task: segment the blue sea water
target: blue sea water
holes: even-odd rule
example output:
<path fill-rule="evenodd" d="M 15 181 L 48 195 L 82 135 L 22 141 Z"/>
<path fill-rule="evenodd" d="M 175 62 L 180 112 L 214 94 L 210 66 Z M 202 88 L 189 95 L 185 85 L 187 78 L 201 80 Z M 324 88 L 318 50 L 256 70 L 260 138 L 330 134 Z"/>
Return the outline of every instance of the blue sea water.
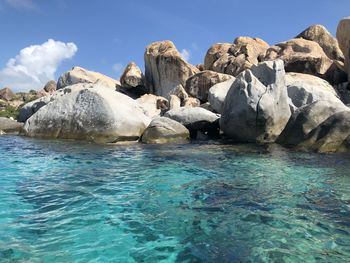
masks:
<path fill-rule="evenodd" d="M 50 141 L 8 136 L 1 136 L 0 141 L 1 164 L 0 169 L 0 262 L 228 262 L 350 262 L 350 156 L 301 153 L 286 150 L 274 145 L 263 147 L 236 145 L 201 144 L 157 146 L 137 144 L 116 146 L 91 144 L 69 141 Z"/>

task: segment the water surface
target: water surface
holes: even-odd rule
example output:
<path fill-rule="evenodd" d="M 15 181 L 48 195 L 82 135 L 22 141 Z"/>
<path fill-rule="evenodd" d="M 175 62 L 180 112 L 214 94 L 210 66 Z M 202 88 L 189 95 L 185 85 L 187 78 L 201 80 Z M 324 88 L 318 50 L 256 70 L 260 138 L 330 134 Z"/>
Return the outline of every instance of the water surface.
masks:
<path fill-rule="evenodd" d="M 49 141 L 7 136 L 1 136 L 0 141 L 1 165 L 0 170 L 0 262 L 260 262 L 348 262 L 350 255 L 350 155 L 329 155 L 292 152 L 273 145 L 265 147 L 193 144 L 178 146 L 149 146 L 140 144 L 128 146 L 105 146 L 68 141 Z"/>

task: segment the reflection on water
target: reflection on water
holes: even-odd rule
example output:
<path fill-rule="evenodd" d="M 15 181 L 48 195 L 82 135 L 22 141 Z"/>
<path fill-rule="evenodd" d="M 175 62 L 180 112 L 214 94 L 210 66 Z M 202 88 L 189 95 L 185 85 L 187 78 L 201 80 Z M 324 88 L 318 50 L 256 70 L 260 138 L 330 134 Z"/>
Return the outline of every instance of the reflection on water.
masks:
<path fill-rule="evenodd" d="M 214 145 L 196 144 L 181 146 L 148 146 L 142 145 L 120 146 L 104 146 L 67 141 L 46 141 L 15 137 L 0 137 L 0 151 L 2 158 L 0 178 L 0 261 L 39 262 L 250 262 L 346 262 L 350 256 L 350 160 L 348 155 L 326 155 L 291 152 L 274 145 L 263 147 L 248 145 Z"/>

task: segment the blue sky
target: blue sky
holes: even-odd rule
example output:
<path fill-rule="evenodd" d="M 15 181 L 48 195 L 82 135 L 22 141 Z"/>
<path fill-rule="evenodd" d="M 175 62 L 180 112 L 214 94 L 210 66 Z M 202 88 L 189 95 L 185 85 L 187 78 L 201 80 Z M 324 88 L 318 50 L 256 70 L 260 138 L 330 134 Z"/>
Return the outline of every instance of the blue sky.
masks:
<path fill-rule="evenodd" d="M 57 56 L 57 60 L 48 66 L 50 73 L 42 72 L 40 67 L 44 67 L 49 61 L 51 46 L 47 46 L 49 53 L 43 53 L 46 58 L 42 63 L 38 62 L 29 63 L 27 68 L 35 69 L 34 73 L 30 70 L 27 74 L 45 74 L 39 77 L 39 83 L 47 75 L 53 75 L 56 79 L 63 72 L 75 65 L 103 73 L 117 79 L 129 61 L 134 61 L 143 68 L 143 55 L 145 47 L 152 42 L 162 40 L 172 40 L 180 51 L 187 50 L 189 57 L 189 62 L 193 64 L 202 63 L 207 49 L 213 44 L 219 42 L 231 42 L 238 36 L 246 36 L 259 37 L 272 44 L 287 40 L 298 34 L 307 27 L 314 24 L 324 24 L 334 35 L 340 18 L 350 15 L 350 0 L 295 0 L 291 1 L 269 0 L 222 0 L 186 0 L 169 1 L 163 0 L 129 0 L 125 1 L 109 0 L 98 1 L 88 0 L 0 0 L 0 29 L 2 34 L 0 49 L 0 69 L 4 70 L 9 60 L 13 58 L 10 66 L 22 72 L 21 63 L 26 57 L 20 56 L 16 57 L 21 50 L 32 45 L 41 45 L 51 39 L 65 43 L 74 43 L 75 48 L 61 45 Z M 0 86 L 5 84 L 3 79 L 8 77 L 14 72 L 10 71 L 5 75 L 0 75 Z M 61 56 L 70 52 L 71 56 L 60 60 Z M 30 83 L 31 79 L 26 78 L 21 81 Z M 29 51 L 37 50 L 40 54 L 42 48 Z"/>

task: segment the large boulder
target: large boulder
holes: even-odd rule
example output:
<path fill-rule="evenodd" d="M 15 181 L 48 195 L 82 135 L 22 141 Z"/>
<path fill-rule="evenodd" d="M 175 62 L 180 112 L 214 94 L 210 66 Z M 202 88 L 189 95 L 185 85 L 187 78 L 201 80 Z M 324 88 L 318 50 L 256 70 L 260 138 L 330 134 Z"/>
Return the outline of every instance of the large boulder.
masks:
<path fill-rule="evenodd" d="M 332 35 L 324 26 L 320 25 L 314 25 L 309 27 L 299 34 L 296 38 L 301 38 L 312 41 L 317 42 L 321 47 L 325 53 L 330 59 L 335 60 L 342 62 L 344 62 L 344 56 L 342 52 L 339 47 L 339 45 L 337 39 L 332 36 Z"/>
<path fill-rule="evenodd" d="M 24 124 L 11 119 L 3 117 L 0 117 L 0 133 L 2 130 L 2 135 L 3 133 L 8 134 L 18 134 L 21 130 Z"/>
<path fill-rule="evenodd" d="M 174 120 L 180 123 L 190 130 L 191 134 L 191 137 L 196 137 L 197 131 L 201 131 L 205 133 L 208 132 L 211 134 L 215 134 L 218 130 L 219 126 L 219 115 L 213 113 L 209 111 L 199 107 L 181 107 L 181 108 L 170 110 L 165 113 L 164 116 Z"/>
<path fill-rule="evenodd" d="M 269 47 L 267 43 L 261 39 L 257 38 L 245 37 L 239 37 L 235 39 L 234 44 L 216 44 L 211 47 L 207 52 L 204 65 L 205 69 L 236 76 L 243 71 L 250 68 L 254 65 L 259 64 L 259 58 L 265 55 L 266 51 Z"/>
<path fill-rule="evenodd" d="M 0 90 L 0 99 L 3 100 L 8 101 L 12 100 L 15 96 L 15 95 L 10 88 L 6 87 Z"/>
<path fill-rule="evenodd" d="M 168 100 L 160 96 L 158 96 L 151 94 L 146 94 L 141 97 L 136 100 L 136 101 L 142 109 L 145 115 L 151 118 L 160 117 L 161 113 L 169 109 L 169 104 Z"/>
<path fill-rule="evenodd" d="M 285 86 L 285 74 L 283 60 L 275 60 L 261 63 L 255 66 L 239 75 L 231 87 L 226 97 L 223 108 L 220 122 L 221 130 L 229 137 L 235 140 L 243 142 L 274 142 L 280 134 L 289 120 L 291 113 L 289 106 L 287 90 Z"/>
<path fill-rule="evenodd" d="M 103 82 L 105 87 L 107 87 L 114 90 L 118 87 L 120 87 L 120 81 L 116 80 L 97 72 L 89 71 L 83 68 L 79 67 L 74 67 L 69 71 L 65 72 L 64 74 L 59 77 L 57 84 L 57 90 L 69 86 L 80 83 L 89 83 L 91 84 L 99 82 Z"/>
<path fill-rule="evenodd" d="M 211 87 L 218 83 L 220 83 L 234 78 L 233 76 L 225 74 L 219 73 L 212 71 L 206 70 L 198 73 L 189 78 L 186 82 L 186 84 L 185 88 L 188 93 L 193 96 L 197 98 L 202 102 L 207 102 L 208 96 L 208 92 Z"/>
<path fill-rule="evenodd" d="M 143 112 L 137 102 L 127 96 L 106 87 L 101 84 L 85 84 L 81 83 L 65 88 L 64 95 L 58 97 L 53 101 L 44 106 L 27 120 L 24 127 L 24 134 L 31 137 L 55 138 L 85 140 L 100 143 L 110 143 L 122 141 L 138 140 L 141 136 L 151 120 Z"/>
<path fill-rule="evenodd" d="M 189 142 L 190 134 L 187 128 L 178 122 L 168 118 L 164 117 L 160 117 L 153 119 L 147 128 L 142 136 L 142 143 L 153 144 L 176 143 L 185 143 Z"/>
<path fill-rule="evenodd" d="M 345 67 L 350 81 L 350 33 L 350 17 L 346 17 L 341 20 L 338 25 L 336 35 L 339 45 L 339 46 L 343 53 L 345 57 Z"/>
<path fill-rule="evenodd" d="M 51 80 L 47 82 L 43 89 L 44 91 L 48 93 L 52 93 L 56 91 L 57 87 L 57 85 L 56 81 L 52 80 Z"/>
<path fill-rule="evenodd" d="M 137 96 L 141 96 L 147 93 L 148 89 L 146 88 L 145 83 L 144 76 L 141 70 L 134 62 L 130 62 L 125 69 L 120 79 L 120 81 L 122 88 L 126 89 L 126 91 L 136 95 Z"/>
<path fill-rule="evenodd" d="M 335 103 L 341 103 L 340 99 L 335 89 L 326 81 L 322 79 L 308 74 L 296 73 L 287 73 L 285 79 L 289 98 L 291 98 L 291 101 L 294 107 L 299 108 L 303 106 L 307 105 L 319 100 L 325 100 L 332 101 Z"/>
<path fill-rule="evenodd" d="M 145 70 L 146 86 L 150 89 L 150 93 L 168 98 L 170 92 L 180 84 L 185 86 L 186 80 L 193 75 L 200 71 L 194 66 L 186 62 L 171 41 L 154 42 L 147 47 L 144 55 L 145 65 Z"/>
<path fill-rule="evenodd" d="M 37 99 L 26 104 L 20 109 L 18 117 L 17 116 L 18 121 L 23 122 L 24 122 L 28 119 L 42 107 L 48 104 L 55 96 L 49 95 Z"/>
<path fill-rule="evenodd" d="M 342 112 L 338 112 L 334 114 L 327 119 L 317 127 L 311 131 L 305 141 L 298 145 L 297 149 L 302 150 L 308 151 L 327 152 L 350 152 L 350 111 L 344 111 Z"/>
<path fill-rule="evenodd" d="M 308 105 L 304 106 L 300 108 L 294 112 L 285 128 L 278 139 L 278 143 L 288 146 L 296 146 L 306 140 L 310 132 L 317 127 L 328 118 L 334 114 L 338 112 L 349 111 L 350 109 L 341 102 L 342 101 L 337 102 L 326 100 L 319 100 Z"/>
<path fill-rule="evenodd" d="M 235 80 L 235 77 L 231 79 L 217 84 L 210 88 L 208 95 L 208 100 L 213 110 L 221 114 L 226 96 L 230 88 Z"/>
<path fill-rule="evenodd" d="M 343 70 L 343 68 L 339 61 L 334 61 L 327 56 L 319 44 L 316 42 L 300 38 L 296 38 L 273 46 L 268 49 L 266 55 L 263 59 L 265 61 L 280 59 L 284 61 L 286 72 L 293 72 L 309 74 L 322 78 L 333 84 L 337 84 L 346 81 L 346 74 Z"/>

